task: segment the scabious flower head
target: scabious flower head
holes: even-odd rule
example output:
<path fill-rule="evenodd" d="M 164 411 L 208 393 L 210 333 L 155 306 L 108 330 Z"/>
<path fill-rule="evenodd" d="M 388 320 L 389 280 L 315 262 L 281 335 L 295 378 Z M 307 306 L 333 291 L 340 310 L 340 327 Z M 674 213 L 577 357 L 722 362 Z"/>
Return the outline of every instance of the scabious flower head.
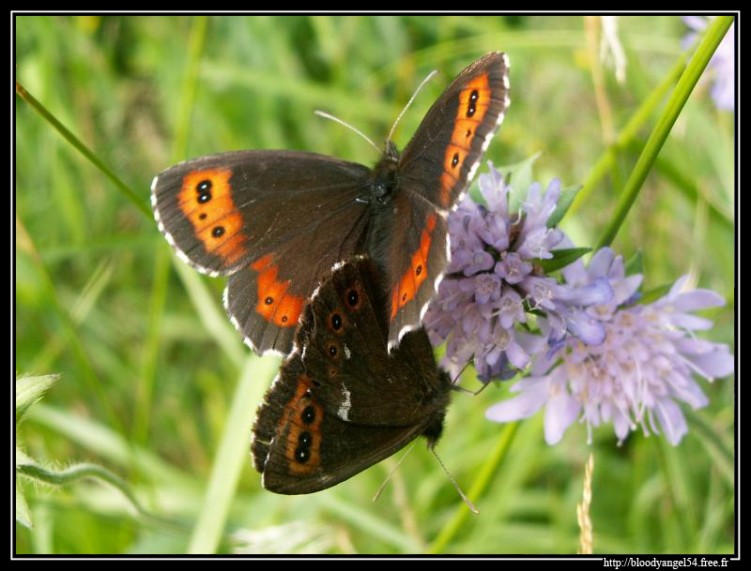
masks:
<path fill-rule="evenodd" d="M 718 109 L 733 111 L 735 106 L 735 41 L 734 24 L 732 24 L 710 61 L 709 65 L 713 85 L 711 91 L 711 95 Z M 684 23 L 693 30 L 683 38 L 682 44 L 685 50 L 694 43 L 698 35 L 706 29 L 710 21 L 710 17 L 696 16 L 687 16 L 683 18 Z"/>
<path fill-rule="evenodd" d="M 606 334 L 603 342 L 597 345 L 584 343 L 576 336 L 566 336 L 556 349 L 537 355 L 530 375 L 510 388 L 518 396 L 491 407 L 486 414 L 489 419 L 500 422 L 516 420 L 533 415 L 544 407 L 545 440 L 551 445 L 559 442 L 568 427 L 577 419 L 587 424 L 589 430 L 602 424 L 612 422 L 619 442 L 639 426 L 648 434 L 663 432 L 671 444 L 676 445 L 687 431 L 686 422 L 678 403 L 683 402 L 695 409 L 705 406 L 708 400 L 692 376 L 697 373 L 709 381 L 731 374 L 735 365 L 727 346 L 695 338 L 693 331 L 711 328 L 711 322 L 690 312 L 724 304 L 719 295 L 709 290 L 683 291 L 687 278 L 679 279 L 667 295 L 650 304 L 627 305 L 635 299 L 642 276 L 625 276 L 622 259 L 606 248 L 596 254 L 586 270 L 580 262 L 564 271 L 565 277 L 583 287 L 589 282 L 607 279 L 614 295 L 607 302 L 587 307 L 585 313 L 600 322 Z M 551 326 L 544 320 L 539 320 L 543 330 Z"/>
<path fill-rule="evenodd" d="M 424 324 L 434 346 L 446 341 L 446 354 L 441 364 L 455 377 L 471 359 L 481 381 L 510 378 L 530 364 L 532 355 L 545 348 L 546 337 L 525 331 L 517 325 L 527 323 L 527 311 L 540 310 L 548 314 L 553 325 L 549 329 L 548 342 L 560 343 L 569 331 L 588 343 L 601 343 L 605 337 L 603 327 L 583 311 L 588 304 L 606 302 L 613 294 L 605 279 L 582 287 L 559 284 L 541 270 L 539 260 L 552 259 L 554 249 L 568 243 L 560 230 L 548 227 L 548 222 L 555 209 L 562 189 L 559 180 L 552 181 L 543 195 L 540 184 L 533 184 L 518 212 L 509 210 L 509 188 L 498 171 L 490 164 L 488 173 L 480 176 L 478 185 L 486 204 L 479 204 L 467 196 L 448 217 L 451 257 L 447 272 L 425 317 Z"/>

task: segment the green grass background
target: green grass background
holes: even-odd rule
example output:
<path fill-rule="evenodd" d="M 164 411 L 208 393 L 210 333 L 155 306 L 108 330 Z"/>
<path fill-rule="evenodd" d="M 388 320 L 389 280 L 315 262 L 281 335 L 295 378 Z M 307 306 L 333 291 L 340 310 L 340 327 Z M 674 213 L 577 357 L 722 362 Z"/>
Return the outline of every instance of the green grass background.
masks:
<path fill-rule="evenodd" d="M 58 469 L 83 461 L 102 465 L 122 478 L 151 515 L 138 514 L 119 490 L 92 478 L 62 486 L 40 485 L 18 477 L 30 508 L 34 529 L 16 525 L 16 552 L 23 554 L 231 552 L 244 547 L 255 553 L 467 553 L 571 554 L 579 547 L 576 506 L 582 495 L 583 466 L 591 449 L 595 459 L 592 508 L 595 553 L 731 553 L 734 549 L 734 394 L 732 378 L 702 385 L 712 404 L 689 417 L 690 431 L 678 447 L 636 431 L 619 447 L 610 426 L 595 430 L 591 448 L 583 424 L 572 427 L 557 447 L 543 443 L 541 415 L 519 424 L 481 496 L 473 498 L 482 514 L 448 523 L 466 508 L 433 457 L 419 444 L 396 472 L 378 502 L 370 499 L 395 463 L 393 458 L 328 491 L 289 498 L 264 491 L 245 451 L 255 410 L 278 367 L 278 359 L 254 357 L 242 344 L 220 308 L 223 280 L 200 276 L 177 261 L 150 216 L 144 216 L 152 176 L 177 161 L 207 153 L 244 148 L 307 149 L 373 165 L 378 156 L 350 131 L 312 115 L 315 108 L 330 111 L 380 141 L 418 83 L 432 68 L 440 70 L 405 115 L 394 138 L 402 148 L 433 100 L 459 70 L 487 50 L 506 50 L 511 60 L 511 107 L 486 156 L 499 165 L 516 163 L 540 152 L 534 177 L 544 183 L 559 176 L 566 186 L 582 183 L 605 156 L 609 165 L 563 222 L 578 245 L 594 245 L 662 107 L 653 105 L 632 138 L 618 140 L 621 131 L 679 58 L 686 27 L 678 17 L 621 17 L 618 26 L 629 64 L 622 86 L 597 58 L 596 20 L 552 16 L 404 17 L 113 17 L 17 16 L 15 74 L 24 87 L 93 151 L 139 198 L 136 205 L 20 98 L 16 97 L 16 370 L 22 374 L 60 373 L 60 379 L 17 431 L 27 454 Z M 706 314 L 716 321 L 707 337 L 734 346 L 734 115 L 716 110 L 703 83 L 690 97 L 613 246 L 627 257 L 642 253 L 646 288 L 667 284 L 689 271 L 728 300 L 727 307 Z M 510 429 L 484 420 L 484 409 L 508 395 L 508 384 L 473 395 L 455 393 L 438 453 L 465 491 Z M 470 371 L 462 384 L 476 389 Z"/>

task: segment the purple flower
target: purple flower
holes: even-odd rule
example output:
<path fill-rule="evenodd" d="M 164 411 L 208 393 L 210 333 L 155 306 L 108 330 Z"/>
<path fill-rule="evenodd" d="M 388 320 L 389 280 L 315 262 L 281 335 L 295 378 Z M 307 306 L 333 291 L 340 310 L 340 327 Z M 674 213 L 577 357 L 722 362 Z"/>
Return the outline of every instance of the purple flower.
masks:
<path fill-rule="evenodd" d="M 634 298 L 642 276 L 625 276 L 622 259 L 606 248 L 597 253 L 586 270 L 579 262 L 563 273 L 574 283 L 592 283 L 606 277 L 613 294 L 609 301 L 588 307 L 583 311 L 606 331 L 604 341 L 597 345 L 583 343 L 577 337 L 567 336 L 557 349 L 537 355 L 529 377 L 515 384 L 511 389 L 517 396 L 489 408 L 486 415 L 491 421 L 504 422 L 530 417 L 544 407 L 545 440 L 551 445 L 560 441 L 567 428 L 577 419 L 587 424 L 591 439 L 591 428 L 611 421 L 620 443 L 633 430 L 640 426 L 646 434 L 663 432 L 671 444 L 676 445 L 687 431 L 686 421 L 678 403 L 683 402 L 696 409 L 706 406 L 707 399 L 693 377 L 695 373 L 710 381 L 732 374 L 734 368 L 733 357 L 727 346 L 696 338 L 693 331 L 709 329 L 713 323 L 690 313 L 697 310 L 723 305 L 723 300 L 713 291 L 700 289 L 684 292 L 686 277 L 679 279 L 666 296 L 650 304 L 626 306 Z M 541 320 L 543 330 L 551 325 Z"/>
<path fill-rule="evenodd" d="M 709 64 L 711 78 L 714 82 L 711 91 L 711 95 L 718 109 L 733 111 L 735 106 L 735 44 L 734 23 L 733 23 L 715 52 Z M 692 45 L 696 40 L 698 35 L 706 29 L 710 21 L 711 17 L 695 16 L 685 16 L 682 21 L 694 31 L 686 35 L 681 43 L 685 49 Z"/>
<path fill-rule="evenodd" d="M 532 355 L 544 349 L 545 339 L 552 343 L 560 343 L 569 331 L 588 343 L 602 343 L 605 332 L 599 324 L 587 326 L 591 319 L 583 312 L 589 304 L 607 302 L 613 294 L 606 281 L 572 285 L 560 285 L 540 268 L 539 260 L 552 259 L 554 249 L 568 244 L 562 231 L 546 226 L 555 209 L 561 192 L 560 181 L 552 181 L 544 195 L 538 183 L 531 186 L 519 212 L 510 212 L 508 206 L 509 188 L 498 171 L 490 164 L 488 173 L 480 176 L 479 185 L 485 205 L 466 197 L 448 219 L 451 253 L 448 270 L 423 321 L 434 345 L 447 341 L 446 353 L 441 365 L 456 377 L 469 360 L 473 360 L 479 378 L 484 381 L 510 378 L 530 364 Z M 546 312 L 552 324 L 545 337 L 522 330 L 517 324 L 526 324 L 528 312 L 533 310 Z"/>

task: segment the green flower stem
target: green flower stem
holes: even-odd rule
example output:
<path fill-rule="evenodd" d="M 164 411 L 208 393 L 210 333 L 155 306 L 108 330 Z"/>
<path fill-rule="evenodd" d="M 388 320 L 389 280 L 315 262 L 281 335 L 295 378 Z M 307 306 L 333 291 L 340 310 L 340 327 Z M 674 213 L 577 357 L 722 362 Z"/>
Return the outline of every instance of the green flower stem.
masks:
<path fill-rule="evenodd" d="M 595 250 L 610 245 L 635 201 L 653 165 L 673 126 L 695 86 L 715 51 L 733 22 L 733 16 L 722 16 L 714 19 L 708 28 L 695 53 L 682 75 L 658 122 L 646 143 L 642 152 L 622 192 L 611 221 L 596 244 Z"/>
<path fill-rule="evenodd" d="M 108 178 L 112 181 L 119 190 L 145 215 L 150 218 L 152 217 L 151 209 L 142 199 L 106 165 L 81 141 L 57 119 L 37 100 L 18 82 L 16 82 L 16 94 L 28 103 L 74 147 Z"/>
<path fill-rule="evenodd" d="M 149 425 L 155 417 L 157 412 L 153 410 L 153 396 L 155 390 L 161 344 L 163 322 L 167 297 L 169 289 L 168 285 L 170 273 L 170 250 L 162 244 L 155 251 L 153 269 L 153 281 L 150 289 L 149 310 L 147 314 L 146 340 L 141 363 L 141 373 L 136 382 L 136 397 L 135 402 L 139 403 L 134 412 L 131 435 L 134 441 L 140 445 L 146 445 L 148 439 Z"/>
<path fill-rule="evenodd" d="M 177 118 L 173 149 L 173 160 L 178 161 L 184 159 L 192 123 L 190 119 L 197 89 L 201 58 L 207 32 L 208 18 L 203 16 L 192 21 L 192 26 L 188 44 L 188 55 L 185 73 L 181 86 L 181 95 L 177 111 Z"/>
<path fill-rule="evenodd" d="M 232 406 L 213 465 L 204 500 L 188 546 L 188 554 L 204 554 L 216 552 L 227 521 L 237 485 L 243 468 L 248 462 L 248 436 L 251 432 L 252 424 L 255 415 L 251 413 L 256 410 L 271 379 L 278 371 L 279 361 L 275 359 L 251 356 L 247 358 L 232 401 Z"/>
<path fill-rule="evenodd" d="M 590 171 L 569 210 L 570 214 L 577 211 L 588 199 L 592 194 L 598 190 L 597 185 L 614 167 L 617 154 L 615 151 L 626 148 L 636 140 L 640 131 L 654 111 L 678 79 L 685 68 L 688 57 L 688 53 L 683 53 L 665 78 L 643 102 L 619 134 L 614 143 L 606 149 Z"/>
<path fill-rule="evenodd" d="M 162 244 L 156 253 L 154 261 L 154 278 L 150 301 L 147 335 L 140 377 L 138 381 L 136 402 L 143 403 L 136 410 L 133 425 L 133 439 L 140 444 L 145 443 L 149 424 L 154 412 L 151 405 L 154 391 L 164 313 L 168 290 L 168 281 L 170 274 L 170 250 Z M 189 133 L 190 119 L 190 111 L 194 102 L 201 55 L 205 41 L 208 17 L 197 17 L 194 22 L 188 44 L 188 61 L 181 91 L 182 95 L 180 99 L 177 116 L 177 132 L 173 149 L 173 156 L 175 162 L 184 156 Z"/>
<path fill-rule="evenodd" d="M 197 484 L 194 475 L 188 474 L 164 460 L 149 447 L 139 447 L 125 437 L 125 430 L 113 428 L 110 423 L 101 422 L 83 415 L 72 414 L 68 411 L 50 406 L 38 402 L 28 410 L 28 421 L 53 432 L 74 443 L 88 454 L 99 457 L 109 464 L 116 465 L 123 471 L 136 474 L 148 481 L 160 486 L 168 485 L 174 490 L 185 490 L 185 494 L 194 495 Z M 17 460 L 18 465 L 24 463 Z"/>
<path fill-rule="evenodd" d="M 80 463 L 63 470 L 56 471 L 39 465 L 35 463 L 19 464 L 16 469 L 18 473 L 35 480 L 58 486 L 66 485 L 85 478 L 92 478 L 104 481 L 115 487 L 127 498 L 138 513 L 145 518 L 159 524 L 174 524 L 175 522 L 153 514 L 144 508 L 126 482 L 118 476 L 103 467 L 88 463 Z"/>
<path fill-rule="evenodd" d="M 506 424 L 494 449 L 481 469 L 472 487 L 467 495 L 474 504 L 482 496 L 503 462 L 516 434 L 519 425 L 518 421 Z M 465 523 L 471 512 L 467 506 L 461 505 L 457 510 L 452 518 L 444 527 L 441 532 L 428 548 L 427 553 L 432 554 L 442 554 L 447 546 L 453 539 Z"/>
<path fill-rule="evenodd" d="M 692 430 L 701 441 L 707 450 L 715 460 L 715 467 L 724 479 L 729 487 L 733 488 L 735 472 L 734 468 L 735 454 L 733 448 L 734 442 L 723 438 L 720 431 L 710 423 L 706 419 L 702 414 L 688 407 L 685 411 L 685 413 Z"/>
<path fill-rule="evenodd" d="M 145 215 L 150 219 L 152 218 L 151 208 L 119 177 L 103 162 L 77 137 L 24 88 L 20 82 L 16 82 L 16 94 L 29 104 L 36 111 L 76 149 L 98 169 Z M 208 21 L 206 17 L 196 18 L 196 22 L 189 44 L 189 65 L 183 85 L 186 89 L 185 95 L 182 99 L 178 117 L 186 117 L 194 99 L 199 67 L 199 58 L 204 42 Z M 182 128 L 178 129 L 175 148 L 178 153 L 185 148 L 188 135 L 189 120 L 179 122 Z"/>

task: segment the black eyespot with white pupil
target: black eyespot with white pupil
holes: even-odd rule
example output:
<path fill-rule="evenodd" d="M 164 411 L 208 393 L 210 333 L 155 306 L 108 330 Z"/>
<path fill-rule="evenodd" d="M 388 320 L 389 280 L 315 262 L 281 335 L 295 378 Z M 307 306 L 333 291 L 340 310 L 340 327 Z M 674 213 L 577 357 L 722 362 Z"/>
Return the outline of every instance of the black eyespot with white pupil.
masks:
<path fill-rule="evenodd" d="M 310 424 L 315 421 L 316 413 L 315 409 L 311 404 L 303 410 L 301 415 L 301 419 L 304 424 Z"/>
<path fill-rule="evenodd" d="M 218 238 L 224 235 L 225 231 L 224 227 L 222 226 L 217 226 L 212 229 L 212 235 L 214 238 Z"/>
<path fill-rule="evenodd" d="M 342 320 L 342 316 L 337 313 L 335 313 L 331 315 L 331 326 L 334 331 L 338 331 L 341 329 L 343 321 Z"/>
<path fill-rule="evenodd" d="M 467 110 L 467 117 L 473 117 L 476 112 L 476 105 L 479 98 L 479 94 L 477 90 L 473 90 L 470 95 L 469 100 L 469 104 Z"/>
<path fill-rule="evenodd" d="M 456 167 L 459 163 L 459 155 L 460 154 L 456 153 L 453 155 L 452 162 L 452 167 Z"/>
<path fill-rule="evenodd" d="M 212 196 L 211 192 L 212 184 L 210 180 L 203 180 L 196 185 L 196 191 L 198 195 L 198 203 L 205 203 L 211 200 Z"/>
<path fill-rule="evenodd" d="M 347 293 L 346 297 L 347 303 L 351 308 L 355 308 L 359 305 L 360 297 L 358 291 L 354 289 L 350 289 Z"/>
<path fill-rule="evenodd" d="M 310 447 L 314 438 L 312 436 L 309 432 L 305 431 L 299 434 L 297 446 L 295 450 L 295 460 L 300 463 L 306 463 L 311 457 Z"/>

